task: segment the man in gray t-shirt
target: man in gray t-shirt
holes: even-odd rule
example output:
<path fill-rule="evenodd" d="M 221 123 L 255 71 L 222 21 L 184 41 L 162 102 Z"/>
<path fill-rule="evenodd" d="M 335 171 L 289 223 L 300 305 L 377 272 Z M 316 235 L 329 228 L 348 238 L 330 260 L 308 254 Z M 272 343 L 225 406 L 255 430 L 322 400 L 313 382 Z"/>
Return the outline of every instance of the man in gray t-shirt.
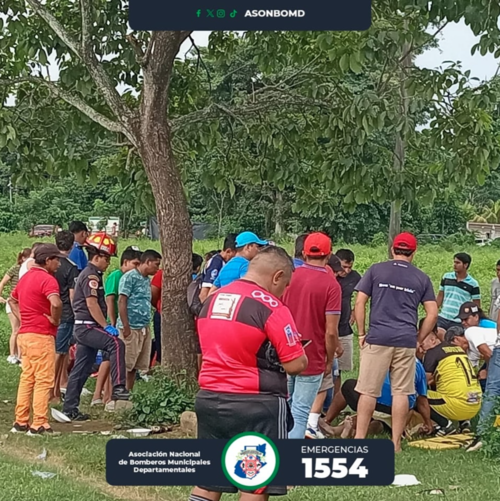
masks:
<path fill-rule="evenodd" d="M 417 344 L 422 342 L 433 329 L 437 320 L 438 311 L 432 284 L 428 276 L 411 264 L 417 248 L 417 240 L 412 234 L 403 233 L 395 237 L 392 249 L 394 260 L 373 265 L 366 273 L 355 288 L 358 292 L 355 309 L 355 316 L 359 334 L 360 352 L 360 369 L 356 391 L 360 394 L 356 433 L 356 438 L 365 438 L 377 400 L 380 396 L 386 373 L 390 372 L 391 387 L 393 400 L 392 427 L 392 437 L 396 452 L 401 449 L 401 439 L 409 410 L 407 397 L 414 394 L 415 360 Z M 418 310 L 420 303 L 425 307 L 426 316 L 420 332 L 417 332 Z M 366 334 L 365 318 L 368 300 L 371 300 L 369 326 Z"/>

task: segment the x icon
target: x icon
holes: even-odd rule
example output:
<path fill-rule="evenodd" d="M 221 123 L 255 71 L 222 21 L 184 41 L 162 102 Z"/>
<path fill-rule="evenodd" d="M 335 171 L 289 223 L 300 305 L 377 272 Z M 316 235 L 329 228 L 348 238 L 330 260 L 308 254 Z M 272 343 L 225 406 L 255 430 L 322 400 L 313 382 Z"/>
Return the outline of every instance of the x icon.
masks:
<path fill-rule="evenodd" d="M 207 17 L 215 18 L 214 17 L 214 10 L 207 9 Z"/>

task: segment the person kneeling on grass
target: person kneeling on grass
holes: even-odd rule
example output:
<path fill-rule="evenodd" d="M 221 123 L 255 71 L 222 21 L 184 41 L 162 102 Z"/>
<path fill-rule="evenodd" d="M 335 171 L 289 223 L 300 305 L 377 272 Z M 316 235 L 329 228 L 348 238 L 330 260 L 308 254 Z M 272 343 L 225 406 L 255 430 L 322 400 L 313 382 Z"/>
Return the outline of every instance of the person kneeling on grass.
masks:
<path fill-rule="evenodd" d="M 337 430 L 329 425 L 348 406 L 357 413 L 357 409 L 360 395 L 355 389 L 357 382 L 355 379 L 349 379 L 342 386 L 341 391 L 332 403 L 324 420 L 320 419 L 320 427 L 324 434 L 331 436 L 337 436 Z M 415 394 L 408 396 L 409 410 L 415 409 L 422 417 L 424 421 L 424 431 L 428 433 L 432 433 L 433 427 L 431 419 L 431 410 L 427 396 L 427 381 L 424 367 L 421 362 L 417 359 L 415 369 Z M 376 402 L 375 411 L 390 415 L 392 415 L 392 393 L 389 372 L 383 383 L 381 395 Z M 370 425 L 369 432 L 373 433 L 378 428 L 374 428 Z"/>
<path fill-rule="evenodd" d="M 458 325 L 450 328 L 445 335 L 445 341 L 441 342 L 438 336 L 437 328 L 426 338 L 422 345 L 425 351 L 423 362 L 429 386 L 428 396 L 432 411 L 431 417 L 441 428 L 439 435 L 448 435 L 456 431 L 452 421 L 458 421 L 460 432 L 465 433 L 470 430 L 470 420 L 479 413 L 481 397 L 481 389 L 468 356 L 461 347 L 452 344 L 455 336 L 463 336 L 463 328 Z"/>
<path fill-rule="evenodd" d="M 149 277 L 155 275 L 159 270 L 162 257 L 156 250 L 146 250 L 141 256 L 140 263 L 137 267 L 126 273 L 121 279 L 119 285 L 119 297 L 118 301 L 119 317 L 117 324 L 120 332 L 120 337 L 125 345 L 125 359 L 127 374 L 127 387 L 129 391 L 133 388 L 136 377 L 136 371 L 148 371 L 150 365 L 151 343 L 150 327 L 151 317 L 151 285 Z"/>

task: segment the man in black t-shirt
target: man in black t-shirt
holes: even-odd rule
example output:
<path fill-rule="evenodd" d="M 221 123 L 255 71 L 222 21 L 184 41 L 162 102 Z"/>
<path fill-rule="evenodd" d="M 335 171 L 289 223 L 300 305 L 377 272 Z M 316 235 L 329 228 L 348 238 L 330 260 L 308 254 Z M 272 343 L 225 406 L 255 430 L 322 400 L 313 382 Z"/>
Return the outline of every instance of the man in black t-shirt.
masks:
<path fill-rule="evenodd" d="M 63 307 L 61 321 L 57 331 L 56 340 L 56 352 L 55 381 L 52 398 L 59 399 L 61 394 L 61 389 L 66 390 L 67 382 L 67 370 L 69 358 L 69 348 L 73 333 L 74 321 L 74 316 L 72 306 L 72 302 L 76 280 L 79 273 L 77 266 L 67 257 L 72 250 L 74 243 L 74 236 L 72 232 L 65 230 L 57 233 L 55 239 L 56 245 L 60 252 L 66 256 L 60 259 L 60 266 L 56 272 L 55 277 L 59 285 L 60 291 L 60 296 Z"/>
<path fill-rule="evenodd" d="M 336 277 L 341 287 L 342 293 L 342 298 L 341 315 L 339 323 L 339 339 L 342 349 L 342 355 L 336 360 L 338 373 L 334 377 L 334 388 L 328 396 L 324 406 L 327 410 L 327 419 L 333 410 L 334 406 L 332 398 L 335 394 L 339 403 L 341 396 L 341 379 L 342 371 L 353 371 L 353 333 L 352 326 L 354 319 L 352 308 L 352 299 L 355 292 L 355 288 L 362 277 L 358 272 L 352 269 L 355 258 L 354 253 L 348 249 L 341 249 L 336 252 L 335 256 L 340 260 L 342 270 L 336 273 Z"/>
<path fill-rule="evenodd" d="M 353 371 L 353 331 L 351 326 L 354 322 L 354 318 L 352 312 L 352 300 L 357 284 L 361 279 L 361 275 L 356 271 L 352 269 L 355 257 L 353 252 L 348 249 L 341 249 L 336 252 L 336 256 L 340 259 L 342 265 L 343 271 L 338 274 L 337 278 L 342 290 L 342 300 L 341 317 L 339 323 L 339 336 L 341 344 L 343 348 L 343 354 L 339 359 L 339 371 Z"/>

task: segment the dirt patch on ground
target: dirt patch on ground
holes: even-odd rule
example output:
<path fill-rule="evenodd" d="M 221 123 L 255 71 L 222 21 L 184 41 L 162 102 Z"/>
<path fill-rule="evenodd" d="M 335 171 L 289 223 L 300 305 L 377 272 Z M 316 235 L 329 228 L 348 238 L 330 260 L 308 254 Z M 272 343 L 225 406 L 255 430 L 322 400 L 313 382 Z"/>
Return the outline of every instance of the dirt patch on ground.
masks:
<path fill-rule="evenodd" d="M 57 432 L 60 432 L 65 434 L 68 433 L 81 432 L 96 433 L 104 431 L 109 431 L 114 432 L 114 428 L 115 424 L 109 421 L 102 419 L 93 419 L 91 420 L 82 422 L 60 423 L 53 421 L 50 422 L 51 427 Z"/>

